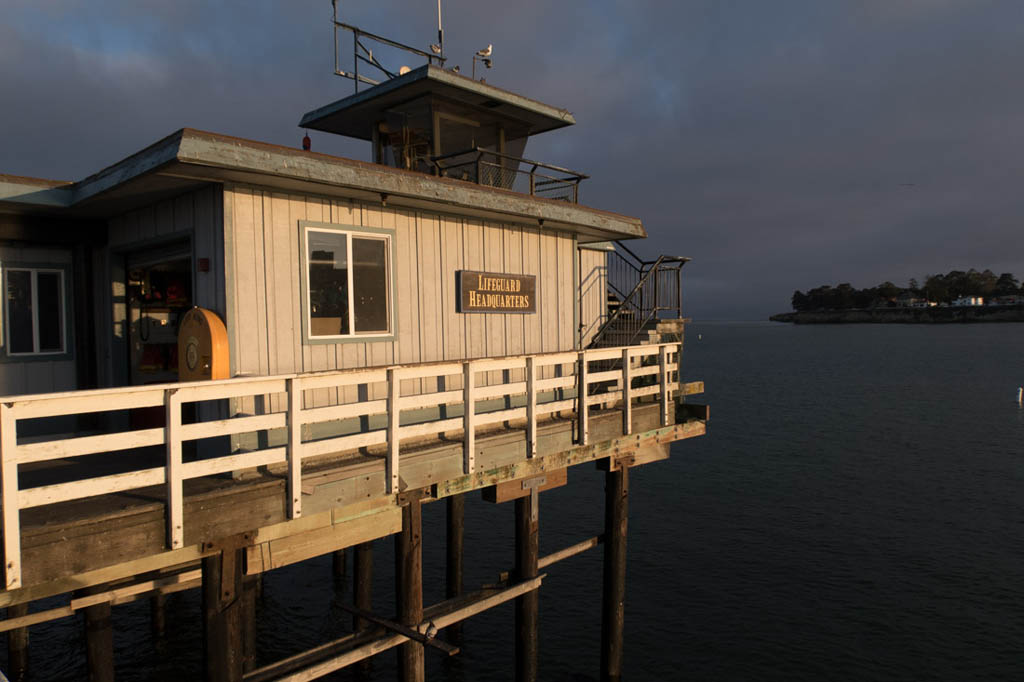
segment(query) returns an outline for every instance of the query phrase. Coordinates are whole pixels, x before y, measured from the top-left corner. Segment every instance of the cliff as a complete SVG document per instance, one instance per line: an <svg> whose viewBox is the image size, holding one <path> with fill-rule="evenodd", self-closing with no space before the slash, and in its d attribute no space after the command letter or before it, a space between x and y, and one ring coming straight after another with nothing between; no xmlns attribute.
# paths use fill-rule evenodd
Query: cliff
<svg viewBox="0 0 1024 682"><path fill-rule="evenodd" d="M1009 306L943 307L921 308L882 308L793 312L773 315L768 319L774 321L801 324L887 323L902 323L925 324L993 322L1024 322L1024 305Z"/></svg>

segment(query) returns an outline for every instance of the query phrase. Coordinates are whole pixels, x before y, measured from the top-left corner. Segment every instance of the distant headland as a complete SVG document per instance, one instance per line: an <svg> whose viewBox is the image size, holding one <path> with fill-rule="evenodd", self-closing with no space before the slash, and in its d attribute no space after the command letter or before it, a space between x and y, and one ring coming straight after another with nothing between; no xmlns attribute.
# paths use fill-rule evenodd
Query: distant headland
<svg viewBox="0 0 1024 682"><path fill-rule="evenodd" d="M794 312L772 315L769 320L799 324L872 323L926 323L1024 322L1024 288L1010 272L997 276L989 270L979 271L973 269L966 271L955 270L943 275L927 275L922 286L913 278L904 289L888 281L871 288L857 289L846 283L820 286L807 292L795 291L791 301Z"/></svg>

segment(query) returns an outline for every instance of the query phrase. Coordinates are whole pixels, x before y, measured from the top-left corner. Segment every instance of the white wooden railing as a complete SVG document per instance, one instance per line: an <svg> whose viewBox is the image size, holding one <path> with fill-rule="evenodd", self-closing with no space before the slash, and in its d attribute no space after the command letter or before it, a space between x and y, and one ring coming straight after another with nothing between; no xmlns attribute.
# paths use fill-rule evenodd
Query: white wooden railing
<svg viewBox="0 0 1024 682"><path fill-rule="evenodd" d="M622 403L624 433L630 433L632 403L643 396L660 396L663 426L668 424L670 399L679 386L677 361L680 344L664 344L386 367L7 397L0 402L0 485L6 582L7 589L21 588L20 510L155 485L166 486L168 546L172 549L183 547L184 480L286 462L289 518L301 516L301 473L304 459L371 446L386 445L386 494L398 493L401 442L462 430L464 474L475 472L476 429L505 421L526 420L527 458L537 455L537 418L553 412L573 411L578 420L577 443L588 444L588 410L578 410L578 396L585 396L586 405ZM20 489L19 466L42 462L162 445L167 457L161 466ZM18 438L18 423L23 420L164 407L165 426L28 442ZM193 461L183 461L183 442L284 428L284 445ZM271 396L280 393L279 411L183 424L181 407L188 403ZM346 419L384 415L387 427L313 440L303 438L303 427ZM403 411L457 404L463 407L462 415L403 425L400 418ZM365 400L314 407L311 392L359 386ZM443 386L462 384L460 389L402 394L403 381L444 378ZM480 401L506 398L505 409L479 410ZM615 370L590 371L593 362L621 361ZM503 384L477 381L480 374L504 377ZM652 377L641 386L632 386L639 377ZM507 408L514 395L523 406ZM566 389L576 394L565 400Z"/></svg>

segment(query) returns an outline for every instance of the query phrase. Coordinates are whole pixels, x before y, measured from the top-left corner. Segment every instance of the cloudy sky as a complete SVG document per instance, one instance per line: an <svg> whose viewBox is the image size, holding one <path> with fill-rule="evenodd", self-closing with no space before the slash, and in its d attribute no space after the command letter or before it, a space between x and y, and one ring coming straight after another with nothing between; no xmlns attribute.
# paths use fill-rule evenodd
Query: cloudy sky
<svg viewBox="0 0 1024 682"><path fill-rule="evenodd" d="M473 51L494 43L494 68L486 74L488 82L573 111L579 125L536 138L526 155L589 173L580 198L587 204L642 217L651 236L638 251L688 256L687 313L698 319L758 319L788 309L792 290L845 281L859 287L972 267L1024 274L1024 2L975 0L618 0L567 1L443 0L447 55L467 73ZM184 126L288 145L300 144L300 114L351 92L351 83L334 76L329 0L204 3L196 1L4 0L0 13L0 173L78 180ZM340 2L344 21L423 48L436 37L434 0ZM313 133L314 150L367 159L369 146Z"/></svg>

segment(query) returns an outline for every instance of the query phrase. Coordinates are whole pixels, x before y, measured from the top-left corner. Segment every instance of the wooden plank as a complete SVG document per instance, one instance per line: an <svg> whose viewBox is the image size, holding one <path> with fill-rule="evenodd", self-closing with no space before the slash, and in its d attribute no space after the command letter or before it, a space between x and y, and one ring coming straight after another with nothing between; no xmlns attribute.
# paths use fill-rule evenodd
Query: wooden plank
<svg viewBox="0 0 1024 682"><path fill-rule="evenodd" d="M683 396L700 394L704 393L704 383L702 380L697 382L690 382L682 384L682 388L681 392Z"/></svg>
<svg viewBox="0 0 1024 682"><path fill-rule="evenodd" d="M236 417L227 419L181 425L181 439L185 441L251 432L270 429L285 428L287 421L286 414L281 412L271 414L246 417ZM161 437L157 444L163 444L162 432ZM155 429L159 432L163 429Z"/></svg>
<svg viewBox="0 0 1024 682"><path fill-rule="evenodd" d="M191 383L174 388L180 393L179 402L190 402L216 400L251 396L263 394L284 393L286 389L285 383L288 377L258 378L248 378L223 380L214 382Z"/></svg>
<svg viewBox="0 0 1024 682"><path fill-rule="evenodd" d="M458 374L463 372L463 363L459 362L455 363L433 363L409 367L402 367L402 373L404 378L432 378L440 376L448 376Z"/></svg>
<svg viewBox="0 0 1024 682"><path fill-rule="evenodd" d="M6 589L11 590L21 587L21 546L19 484L18 479L16 417L10 403L0 403L0 491L2 502L3 539Z"/></svg>
<svg viewBox="0 0 1024 682"><path fill-rule="evenodd" d="M441 391L428 393L412 396L404 396L400 398L400 404L403 409L410 409L457 403L461 403L463 399L463 390L452 390L450 391Z"/></svg>
<svg viewBox="0 0 1024 682"><path fill-rule="evenodd" d="M485 372L518 369L524 369L526 361L525 357L495 357L492 359L484 359L475 361L475 372Z"/></svg>
<svg viewBox="0 0 1024 682"><path fill-rule="evenodd" d="M303 458L345 451L375 445L387 443L387 434L385 429L373 431L303 443Z"/></svg>
<svg viewBox="0 0 1024 682"><path fill-rule="evenodd" d="M527 403L526 407L527 417L527 457L531 458L536 456L537 452L537 385L535 357L528 357L526 367L526 381Z"/></svg>
<svg viewBox="0 0 1024 682"><path fill-rule="evenodd" d="M401 411L399 402L400 396L400 376L397 369L388 369L387 374L388 393L387 406L387 433L388 451L385 469L388 494L397 494L399 490L399 457L401 433L399 428Z"/></svg>
<svg viewBox="0 0 1024 682"><path fill-rule="evenodd" d="M622 401L623 409L623 433L629 435L632 431L632 370L630 358L630 348L622 348L622 377L623 397Z"/></svg>
<svg viewBox="0 0 1024 682"><path fill-rule="evenodd" d="M471 474L475 469L475 424L474 420L475 406L475 375L473 362L465 362L463 368L464 396L463 400L464 404L464 455L463 470L465 474Z"/></svg>
<svg viewBox="0 0 1024 682"><path fill-rule="evenodd" d="M102 412L143 407L155 407L164 405L164 387L155 387L146 389L79 391L57 394L33 396L22 396L8 403L12 409L15 419L26 419L73 414Z"/></svg>
<svg viewBox="0 0 1024 682"><path fill-rule="evenodd" d="M575 386L579 379L574 375L559 377L555 377L547 379L537 379L535 390L538 392L562 388L567 388Z"/></svg>
<svg viewBox="0 0 1024 682"><path fill-rule="evenodd" d="M476 413L474 421L477 426L485 426L493 423L526 419L527 415L527 411L525 407L482 413Z"/></svg>
<svg viewBox="0 0 1024 682"><path fill-rule="evenodd" d="M360 402L310 409L301 411L298 417L300 423L304 424L315 423L320 423L386 412L388 408L388 400L373 400Z"/></svg>
<svg viewBox="0 0 1024 682"><path fill-rule="evenodd" d="M165 422L166 426L166 471L165 475L167 506L167 538L170 549L178 549L183 547L183 505L184 493L183 488L182 445L180 437L181 421L181 401L176 390L169 390L166 394Z"/></svg>
<svg viewBox="0 0 1024 682"><path fill-rule="evenodd" d="M164 444L164 428L157 428L46 441L21 445L17 447L16 461L21 464L45 461L58 458L71 457L104 452L109 452Z"/></svg>
<svg viewBox="0 0 1024 682"><path fill-rule="evenodd" d="M479 387L476 392L476 396L477 400L484 400L492 398L522 394L526 392L526 382L501 383L495 384L491 386Z"/></svg>
<svg viewBox="0 0 1024 682"><path fill-rule="evenodd" d="M464 419L460 417L441 420L435 420L418 424L403 426L399 430L401 438L410 438L422 436L435 435L464 428Z"/></svg>
<svg viewBox="0 0 1024 682"><path fill-rule="evenodd" d="M584 446L588 444L589 417L588 400L588 389L589 385L588 372L588 361L590 354L582 350L579 354L577 373L578 382L577 387L577 443Z"/></svg>
<svg viewBox="0 0 1024 682"><path fill-rule="evenodd" d="M287 458L287 447L268 448L210 459L189 462L182 465L183 472L182 478L187 480L203 476L210 476L246 468L251 468L284 462Z"/></svg>
<svg viewBox="0 0 1024 682"><path fill-rule="evenodd" d="M576 398L538 403L537 408L537 414L540 415L558 411L575 411L578 406L578 402Z"/></svg>
<svg viewBox="0 0 1024 682"><path fill-rule="evenodd" d="M396 533L401 530L401 508L392 507L372 514L329 526L279 538L247 547L246 552L247 559L246 574L251 575L285 566L341 549Z"/></svg>
<svg viewBox="0 0 1024 682"><path fill-rule="evenodd" d="M328 387L336 387L385 382L387 378L385 369L349 369L338 371L320 372L303 375L303 391Z"/></svg>
<svg viewBox="0 0 1024 682"><path fill-rule="evenodd" d="M530 488L523 485L535 477L527 477L504 482L482 489L482 499L492 503L502 503L530 495ZM544 482L536 488L539 493L566 485L567 481L567 467L555 470L547 471L543 474Z"/></svg>
<svg viewBox="0 0 1024 682"><path fill-rule="evenodd" d="M614 348L602 349L594 349L585 351L588 361L608 360L620 358L622 353L621 347L612 347Z"/></svg>
<svg viewBox="0 0 1024 682"><path fill-rule="evenodd" d="M135 489L155 485L159 485L165 483L165 472L162 466L153 468L56 484L33 487L20 491L19 501L22 509L26 509L55 503Z"/></svg>
<svg viewBox="0 0 1024 682"><path fill-rule="evenodd" d="M302 379L298 378L288 379L287 390L288 401L287 406L287 424L288 428L287 453L288 471L287 475L288 515L289 519L298 519L302 513L301 499L302 469Z"/></svg>

